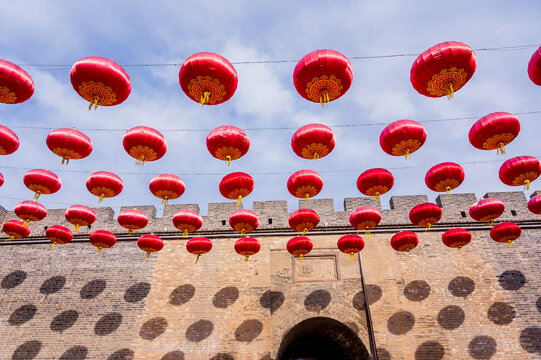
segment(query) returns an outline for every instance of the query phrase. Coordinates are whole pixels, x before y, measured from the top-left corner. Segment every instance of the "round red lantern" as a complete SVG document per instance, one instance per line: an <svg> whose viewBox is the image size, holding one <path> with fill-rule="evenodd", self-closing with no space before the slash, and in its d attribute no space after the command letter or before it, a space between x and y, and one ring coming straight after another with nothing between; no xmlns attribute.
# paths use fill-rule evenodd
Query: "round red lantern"
<svg viewBox="0 0 541 360"><path fill-rule="evenodd" d="M314 171L310 170L299 170L292 174L289 178L287 184L288 191L294 196L298 198L305 198L307 202L309 198L316 196L322 189L323 185L323 181L320 175Z"/></svg>
<svg viewBox="0 0 541 360"><path fill-rule="evenodd" d="M471 234L468 230L461 228L453 228L448 230L442 234L442 240L445 245L451 248L458 248L459 250L464 246L470 243L472 238Z"/></svg>
<svg viewBox="0 0 541 360"><path fill-rule="evenodd" d="M520 226L514 223L510 222L504 222L499 224L498 224L493 227L490 232L490 236L494 241L503 243L506 242L512 247L512 241L516 240L521 234L521 230Z"/></svg>
<svg viewBox="0 0 541 360"><path fill-rule="evenodd" d="M157 175L151 180L149 184L149 188L152 194L162 200L161 205L167 205L169 200L177 199L184 193L185 189L184 183L181 178L173 174L166 173Z"/></svg>
<svg viewBox="0 0 541 360"><path fill-rule="evenodd" d="M61 181L59 177L54 173L48 170L40 169L34 169L29 171L23 176L23 181L26 187L31 191L35 192L34 199L38 199L41 194L51 194L57 192L61 187Z"/></svg>
<svg viewBox="0 0 541 360"><path fill-rule="evenodd" d="M229 223L232 228L243 236L247 233L249 233L257 229L259 225L259 221L258 217L256 213L250 210L240 209L235 211L230 215L229 219Z"/></svg>
<svg viewBox="0 0 541 360"><path fill-rule="evenodd" d="M52 243L49 250L52 250L56 244L66 244L71 242L73 237L72 231L63 226L55 225L46 228L46 236Z"/></svg>
<svg viewBox="0 0 541 360"><path fill-rule="evenodd" d="M436 165L428 171L425 177L425 182L428 188L436 192L445 192L450 195L450 191L458 187L463 181L465 177L464 169L458 164L451 162L445 162Z"/></svg>
<svg viewBox="0 0 541 360"><path fill-rule="evenodd" d="M500 180L505 184L511 186L519 186L524 185L524 189L529 189L531 180L532 181L538 178L541 172L540 163L538 159L532 156L519 156L508 159L500 166L499 175Z"/></svg>
<svg viewBox="0 0 541 360"><path fill-rule="evenodd" d="M5 234L9 236L5 241L10 241L14 239L20 239L25 238L30 235L31 231L29 227L24 225L22 221L18 220L8 220L3 224L2 229Z"/></svg>
<svg viewBox="0 0 541 360"><path fill-rule="evenodd" d="M0 103L9 104L14 104L21 103L29 99L34 94L34 84L32 79L29 74L17 65L5 60L0 59Z"/></svg>
<svg viewBox="0 0 541 360"><path fill-rule="evenodd" d="M482 150L492 150L497 149L497 153L505 154L505 146L514 140L518 135L520 131L520 123L517 117L507 112L496 112L484 116L475 123L472 126L469 133L469 142L475 147Z"/></svg>
<svg viewBox="0 0 541 360"><path fill-rule="evenodd" d="M243 156L248 152L250 145L249 138L243 130L237 127L228 125L224 125L216 128L209 133L206 139L206 145L208 150L212 156L218 159L226 161L228 166L233 161Z"/></svg>
<svg viewBox="0 0 541 360"><path fill-rule="evenodd" d="M291 145L293 150L299 157L307 159L318 159L327 155L334 149L336 142L335 136L332 130L328 127L322 124L310 124L300 127L294 134L291 141Z"/></svg>
<svg viewBox="0 0 541 360"><path fill-rule="evenodd" d="M376 208L366 206L358 208L351 213L349 219L350 224L355 228L359 230L364 230L370 237L370 230L375 227L379 224L382 218L380 213Z"/></svg>
<svg viewBox="0 0 541 360"><path fill-rule="evenodd" d="M440 220L442 216L442 212L441 208L437 205L433 203L422 203L412 208L409 213L409 218L412 224L417 226L426 227L426 230L429 230L431 226Z"/></svg>
<svg viewBox="0 0 541 360"><path fill-rule="evenodd" d="M212 242L208 238L202 237L196 237L187 241L186 246L187 251L192 254L197 255L195 263L199 262L198 261L200 256L209 252L212 248Z"/></svg>
<svg viewBox="0 0 541 360"><path fill-rule="evenodd" d="M109 248L113 247L116 243L116 237L113 233L106 230L98 230L91 233L89 237L90 242L93 246L97 247L96 253L100 253L103 248Z"/></svg>
<svg viewBox="0 0 541 360"><path fill-rule="evenodd" d="M296 232L301 232L303 236L309 231L313 230L318 224L320 219L316 211L312 209L300 209L290 214L288 221L289 226Z"/></svg>
<svg viewBox="0 0 541 360"><path fill-rule="evenodd" d="M541 86L541 47L539 47L534 53L531 58L528 65L528 75L531 81L535 84Z"/></svg>
<svg viewBox="0 0 541 360"><path fill-rule="evenodd" d="M357 187L361 193L367 196L375 196L378 203L380 200L380 195L387 193L394 185L394 178L391 172L385 169L381 168L373 168L375 169L370 169L364 172L358 177L357 182Z"/></svg>
<svg viewBox="0 0 541 360"><path fill-rule="evenodd" d="M248 261L249 256L251 256L259 252L261 247L259 242L257 239L249 237L244 237L239 239L235 243L234 248L236 252L240 255L245 256L245 261Z"/></svg>
<svg viewBox="0 0 541 360"><path fill-rule="evenodd" d="M0 185L1 187L4 183L4 177L0 172Z"/></svg>
<svg viewBox="0 0 541 360"><path fill-rule="evenodd" d="M500 217L503 213L505 208L504 204L500 200L493 198L485 198L481 199L470 207L469 212L470 215L474 220L482 222L489 222L489 225L492 226L496 218Z"/></svg>
<svg viewBox="0 0 541 360"><path fill-rule="evenodd" d="M47 211L45 207L41 204L34 201L22 201L15 206L14 211L15 214L24 221L23 225L28 227L29 222L34 221L40 221L44 219L47 215Z"/></svg>
<svg viewBox="0 0 541 360"><path fill-rule="evenodd" d="M249 175L245 173L241 172L235 172L227 175L223 177L219 184L219 191L225 198L233 200L237 199L237 205L240 205L242 198L246 197L252 192L254 187L254 183L253 178Z"/></svg>
<svg viewBox="0 0 541 360"><path fill-rule="evenodd" d="M457 91L463 87L471 78L475 72L477 63L476 56L472 48L465 44L458 42L450 41L452 42L444 42L431 47L420 54L415 61L411 69L411 75L410 80L415 90L421 94L430 97L440 97L445 95L451 97Z"/></svg>
<svg viewBox="0 0 541 360"><path fill-rule="evenodd" d="M419 123L412 120L398 120L386 126L380 135L380 139L379 140L381 148L388 154L394 156L405 156L406 159L410 158L412 153L418 150L425 142L427 137L427 133L424 127Z"/></svg>
<svg viewBox="0 0 541 360"><path fill-rule="evenodd" d="M390 243L393 249L400 252L407 252L415 248L418 244L418 239L417 235L413 232L409 231L402 231L395 234L391 239Z"/></svg>
<svg viewBox="0 0 541 360"><path fill-rule="evenodd" d="M86 182L86 186L90 193L94 195L99 197L98 203L102 202L104 198L108 198L116 196L123 190L123 183L121 179L116 175L112 173L103 171L99 171L92 174L87 178Z"/></svg>
<svg viewBox="0 0 541 360"><path fill-rule="evenodd" d="M174 227L183 232L183 237L187 237L188 233L197 231L201 227L203 223L203 219L200 214L194 211L190 210L180 210L174 215L172 220Z"/></svg>
<svg viewBox="0 0 541 360"><path fill-rule="evenodd" d="M145 234L140 237L137 242L138 247L142 250L146 252L146 256L148 259L151 253L160 251L164 246L164 241L159 237L153 234Z"/></svg>
<svg viewBox="0 0 541 360"><path fill-rule="evenodd" d="M123 137L123 146L125 150L129 155L137 160L136 165L143 166L146 161L154 161L163 157L167 150L167 144L163 135L158 131L149 127L143 126L139 126L131 129L126 132Z"/></svg>
<svg viewBox="0 0 541 360"><path fill-rule="evenodd" d="M354 254L359 252L363 249L365 244L363 238L357 235L344 235L339 239L337 243L338 249L342 252L350 255L350 259L353 260Z"/></svg>
<svg viewBox="0 0 541 360"><path fill-rule="evenodd" d="M18 138L16 134L10 129L0 124L0 155L8 155L14 152L18 149L20 143ZM1 89L1 85L0 88Z"/></svg>
<svg viewBox="0 0 541 360"><path fill-rule="evenodd" d="M120 226L124 228L129 230L128 235L131 236L133 231L142 229L147 226L148 222L148 218L145 213L136 209L127 209L129 210L124 210L119 213L117 220Z"/></svg>
<svg viewBox="0 0 541 360"><path fill-rule="evenodd" d="M49 133L46 140L46 144L51 151L62 158L62 164L68 164L69 160L86 158L92 152L93 148L90 138L83 133L75 129L61 128Z"/></svg>
<svg viewBox="0 0 541 360"><path fill-rule="evenodd" d="M108 59L101 57L93 56L80 59L73 66L71 70L70 77L71 82L74 89L81 97L89 102L89 111L93 104L95 109L99 106L111 106L120 104L127 99L131 91L131 81L125 70L118 64Z"/></svg>
<svg viewBox="0 0 541 360"><path fill-rule="evenodd" d="M87 206L83 205L72 205L67 209L65 213L65 217L67 221L75 226L74 232L78 232L80 226L89 226L96 221L96 214L94 210Z"/></svg>
<svg viewBox="0 0 541 360"><path fill-rule="evenodd" d="M353 72L351 64L347 58L342 54L333 50L316 50L304 56L297 64L294 71L293 78L294 85L299 94L304 98L310 101L318 103L322 105L338 98L345 94L350 87L353 80Z"/></svg>
<svg viewBox="0 0 541 360"><path fill-rule="evenodd" d="M289 253L294 256L298 256L300 261L302 261L304 255L308 254L312 250L313 246L312 241L308 237L302 236L298 236L291 238L288 242L286 246Z"/></svg>
<svg viewBox="0 0 541 360"><path fill-rule="evenodd" d="M527 206L529 210L530 211L535 214L541 215L541 195L536 195L530 199Z"/></svg>
<svg viewBox="0 0 541 360"><path fill-rule="evenodd" d="M187 96L194 101L204 105L216 105L224 102L230 99L234 94L237 88L238 80L236 71L232 64L225 58L215 53L202 52L193 55L186 59L182 65L179 72L179 82L182 89Z"/></svg>

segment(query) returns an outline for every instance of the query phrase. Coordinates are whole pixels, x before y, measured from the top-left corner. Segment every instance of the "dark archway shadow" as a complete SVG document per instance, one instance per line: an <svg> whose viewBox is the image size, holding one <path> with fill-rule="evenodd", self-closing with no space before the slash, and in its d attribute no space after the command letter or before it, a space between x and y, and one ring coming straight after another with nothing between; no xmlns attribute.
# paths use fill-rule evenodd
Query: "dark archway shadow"
<svg viewBox="0 0 541 360"><path fill-rule="evenodd" d="M336 320L325 317L315 317L303 321L292 328L284 337L278 351L276 359L279 360L347 360L371 360L366 347L353 330L344 324Z"/></svg>

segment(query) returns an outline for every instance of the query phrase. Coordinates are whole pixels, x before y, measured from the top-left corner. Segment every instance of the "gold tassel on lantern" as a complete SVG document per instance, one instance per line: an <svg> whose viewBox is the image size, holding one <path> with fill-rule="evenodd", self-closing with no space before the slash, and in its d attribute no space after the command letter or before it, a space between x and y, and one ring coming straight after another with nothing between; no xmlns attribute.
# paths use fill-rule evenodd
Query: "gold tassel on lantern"
<svg viewBox="0 0 541 360"><path fill-rule="evenodd" d="M299 261L302 261L303 259L303 254L300 254L299 257Z"/></svg>
<svg viewBox="0 0 541 360"><path fill-rule="evenodd" d="M100 253L102 249L102 247L98 247L96 251L96 253Z"/></svg>
<svg viewBox="0 0 541 360"><path fill-rule="evenodd" d="M228 154L225 158L226 162L226 166L230 166L232 159L233 158L229 155Z"/></svg>
<svg viewBox="0 0 541 360"><path fill-rule="evenodd" d="M50 247L49 250L53 250L54 246L55 246L56 242L53 242Z"/></svg>
<svg viewBox="0 0 541 360"><path fill-rule="evenodd" d="M243 195L239 195L237 199L236 206L239 206L241 204L242 196Z"/></svg>
<svg viewBox="0 0 541 360"><path fill-rule="evenodd" d="M196 261L195 259L195 263L196 265L198 261L201 255L202 254L197 254Z"/></svg>
<svg viewBox="0 0 541 360"><path fill-rule="evenodd" d="M183 238L187 238L188 236L188 231L189 230L185 229L183 231Z"/></svg>

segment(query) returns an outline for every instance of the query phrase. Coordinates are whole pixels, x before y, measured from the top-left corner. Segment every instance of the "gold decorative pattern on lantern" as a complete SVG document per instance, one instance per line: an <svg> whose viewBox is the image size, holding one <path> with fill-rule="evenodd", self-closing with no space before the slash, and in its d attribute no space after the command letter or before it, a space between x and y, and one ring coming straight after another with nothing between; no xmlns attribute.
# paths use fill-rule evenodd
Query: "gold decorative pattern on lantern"
<svg viewBox="0 0 541 360"><path fill-rule="evenodd" d="M8 88L4 86L0 86L0 103L10 104L15 102L17 99L16 94Z"/></svg>
<svg viewBox="0 0 541 360"><path fill-rule="evenodd" d="M400 251L408 251L412 250L415 246L414 244L410 244L409 243L401 245L398 249Z"/></svg>
<svg viewBox="0 0 541 360"><path fill-rule="evenodd" d="M369 221L364 221L358 224L357 227L358 230L365 230L373 228L377 226L378 224L378 223L374 221L368 220Z"/></svg>
<svg viewBox="0 0 541 360"><path fill-rule="evenodd" d="M435 224L439 219L432 217L428 218L426 218L419 221L418 226L426 226L430 224L431 225Z"/></svg>
<svg viewBox="0 0 541 360"><path fill-rule="evenodd" d="M188 224L178 224L176 227L178 230L191 232L195 232L197 230L195 226Z"/></svg>
<svg viewBox="0 0 541 360"><path fill-rule="evenodd" d="M162 189L164 190L160 190L156 191L154 195L159 198L164 199L176 199L178 196L179 195L175 192L170 190L168 190Z"/></svg>
<svg viewBox="0 0 541 360"><path fill-rule="evenodd" d="M152 149L147 146L138 145L131 148L130 147L129 153L131 156L143 162L148 161L152 161L156 160L157 156L157 153Z"/></svg>
<svg viewBox="0 0 541 360"><path fill-rule="evenodd" d="M63 158L64 159L80 159L82 158L80 154L77 152L70 149L64 148L55 148L53 151L53 153Z"/></svg>
<svg viewBox="0 0 541 360"><path fill-rule="evenodd" d="M218 79L213 78L210 76L198 76L194 79L191 79L188 86L188 90L191 96L198 102L205 97L205 93L210 93L210 94L203 104L215 104L219 102L223 99L226 94L225 87Z"/></svg>
<svg viewBox="0 0 541 360"><path fill-rule="evenodd" d="M106 198L113 197L116 195L114 191L112 189L105 187L94 187L90 192L94 195Z"/></svg>
<svg viewBox="0 0 541 360"><path fill-rule="evenodd" d="M309 197L312 197L318 194L318 191L316 187L311 185L306 185L298 188L295 192L295 196L301 198Z"/></svg>
<svg viewBox="0 0 541 360"><path fill-rule="evenodd" d="M487 139L483 144L483 148L489 150L491 150L501 148L501 144L506 145L515 139L515 135L511 133L503 133L501 134L497 134Z"/></svg>
<svg viewBox="0 0 541 360"><path fill-rule="evenodd" d="M51 194L51 190L48 188L42 185L38 184L30 184L26 187L32 191L33 191L40 194Z"/></svg>
<svg viewBox="0 0 541 360"><path fill-rule="evenodd" d="M98 99L97 105L112 105L117 102L116 96L111 87L107 86L100 82L89 81L87 82L82 82L79 86L79 93L83 98L92 103L93 103Z"/></svg>
<svg viewBox="0 0 541 360"><path fill-rule="evenodd" d="M333 100L340 96L343 87L341 83L341 80L332 75L330 77L326 75L322 75L321 77L314 77L311 81L307 83L306 93L309 98L316 102L328 102Z"/></svg>
<svg viewBox="0 0 541 360"><path fill-rule="evenodd" d="M245 197L250 194L250 191L247 189L243 188L239 188L232 191L228 194L228 198L231 199L236 199L240 196Z"/></svg>
<svg viewBox="0 0 541 360"><path fill-rule="evenodd" d="M446 179L437 183L434 188L438 192L444 192L449 191L459 186L460 184L458 180L454 179Z"/></svg>
<svg viewBox="0 0 541 360"><path fill-rule="evenodd" d="M317 159L321 157L326 156L329 152L329 150L327 146L321 143L313 143L309 145L306 145L301 151L302 157L308 159Z"/></svg>
<svg viewBox="0 0 541 360"><path fill-rule="evenodd" d="M242 155L241 151L238 148L234 147L229 147L225 146L217 149L216 148L215 155L216 157L221 160L226 160L228 155L229 156L231 157L231 161L240 158Z"/></svg>
<svg viewBox="0 0 541 360"><path fill-rule="evenodd" d="M422 145L420 141L415 139L406 139L408 140L403 140L393 146L392 150L392 154L396 156L404 156L408 157L410 154L419 149Z"/></svg>
<svg viewBox="0 0 541 360"><path fill-rule="evenodd" d="M366 195L371 196L377 196L385 193L390 189L386 186L381 185L378 185L371 187L366 190Z"/></svg>
<svg viewBox="0 0 541 360"><path fill-rule="evenodd" d="M530 182L536 179L539 175L538 173L534 171L530 171L523 174L521 174L514 178L512 184L515 186L526 185L527 183L529 188L529 182Z"/></svg>
<svg viewBox="0 0 541 360"><path fill-rule="evenodd" d="M237 223L233 228L235 229L233 230L243 233L248 233L253 231L254 229L252 225L247 223Z"/></svg>
<svg viewBox="0 0 541 360"><path fill-rule="evenodd" d="M448 69L442 69L439 74L434 74L427 84L427 90L431 95L439 97L446 95L452 95L456 91L460 89L465 83L468 75L463 68L457 69L456 67L452 67Z"/></svg>
<svg viewBox="0 0 541 360"><path fill-rule="evenodd" d="M295 227L295 231L303 233L307 232L315 228L314 224L310 222L304 222L299 224Z"/></svg>

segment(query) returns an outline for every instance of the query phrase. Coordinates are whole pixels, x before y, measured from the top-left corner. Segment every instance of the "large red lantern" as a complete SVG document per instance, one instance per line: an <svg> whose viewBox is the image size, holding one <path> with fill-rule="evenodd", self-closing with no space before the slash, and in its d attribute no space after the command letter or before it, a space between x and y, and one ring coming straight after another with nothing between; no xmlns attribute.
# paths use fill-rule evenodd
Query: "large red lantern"
<svg viewBox="0 0 541 360"><path fill-rule="evenodd" d="M359 252L363 249L365 244L363 238L357 235L344 235L338 240L337 245L338 249L342 252L350 255L350 259L353 260L354 254Z"/></svg>
<svg viewBox="0 0 541 360"><path fill-rule="evenodd" d="M247 233L249 233L257 229L259 225L259 221L258 217L256 213L250 210L240 209L235 211L230 215L229 219L229 223L232 228L243 236Z"/></svg>
<svg viewBox="0 0 541 360"><path fill-rule="evenodd" d="M241 172L235 172L227 175L223 177L219 184L219 191L225 198L233 200L237 200L237 205L240 205L242 198L246 197L252 192L254 187L254 183L253 178L249 175L245 173Z"/></svg>
<svg viewBox="0 0 541 360"><path fill-rule="evenodd" d="M301 261L304 255L308 254L312 250L313 246L312 241L308 237L302 236L298 236L291 238L288 242L286 246L289 253L294 256L298 256Z"/></svg>
<svg viewBox="0 0 541 360"><path fill-rule="evenodd" d="M511 186L519 186L524 185L524 189L530 189L530 182L531 182L538 178L541 172L540 163L538 159L532 156L519 156L508 159L500 166L499 175L500 180L505 184Z"/></svg>
<svg viewBox="0 0 541 360"><path fill-rule="evenodd" d="M289 226L296 232L300 232L304 235L309 231L313 230L318 224L320 219L316 211L312 209L300 209L290 214L288 221Z"/></svg>
<svg viewBox="0 0 541 360"><path fill-rule="evenodd" d="M376 208L366 206L358 208L351 213L349 219L350 224L355 228L359 230L364 230L370 236L370 230L377 226L380 222L382 217L380 213Z"/></svg>
<svg viewBox="0 0 541 360"><path fill-rule="evenodd" d="M70 77L71 82L74 89L81 97L89 102L89 111L93 104L96 110L98 106L111 106L120 104L127 99L131 91L131 81L125 70L118 64L108 59L101 57L92 56L80 59L73 66L71 70Z"/></svg>
<svg viewBox="0 0 541 360"><path fill-rule="evenodd" d="M202 237L196 237L187 241L186 246L187 251L192 254L197 255L195 263L199 262L198 261L200 256L209 252L212 248L212 242L208 238Z"/></svg>
<svg viewBox="0 0 541 360"><path fill-rule="evenodd" d="M187 237L188 233L197 231L201 227L203 223L203 219L200 214L194 211L190 210L179 210L173 217L172 221L174 226L179 230L183 232L183 237Z"/></svg>
<svg viewBox="0 0 541 360"><path fill-rule="evenodd" d="M316 196L322 189L323 185L323 181L320 175L314 171L310 170L299 170L291 175L288 180L287 185L288 191L294 196L298 198L305 198L307 202L309 198Z"/></svg>
<svg viewBox="0 0 541 360"><path fill-rule="evenodd" d="M457 91L463 87L471 78L475 72L477 63L476 56L472 48L465 44L458 42L450 41L452 42L444 42L431 47L420 54L415 61L411 69L411 75L410 79L413 86L417 92L428 97L437 97L446 96L451 97Z"/></svg>
<svg viewBox="0 0 541 360"><path fill-rule="evenodd" d="M146 252L146 256L148 259L151 253L160 251L164 246L164 241L159 237L153 234L145 234L140 237L137 242L138 247L142 250Z"/></svg>
<svg viewBox="0 0 541 360"><path fill-rule="evenodd" d="M29 74L17 65L5 60L0 59L0 103L9 104L14 104L21 103L29 99L34 94L34 84L32 79Z"/></svg>
<svg viewBox="0 0 541 360"><path fill-rule="evenodd" d="M458 248L459 250L464 246L470 243L472 238L471 234L468 230L461 228L453 228L448 230L442 234L442 242L447 246L451 248Z"/></svg>
<svg viewBox="0 0 541 360"><path fill-rule="evenodd" d="M393 249L400 252L407 252L415 248L418 244L418 239L417 235L413 232L409 231L402 231L395 234L391 239L390 243Z"/></svg>
<svg viewBox="0 0 541 360"><path fill-rule="evenodd" d="M108 198L116 196L122 192L123 188L123 183L121 179L116 175L112 173L103 171L99 171L92 174L87 178L86 182L86 186L90 193L94 195L99 197L98 203L102 202L104 198Z"/></svg>
<svg viewBox="0 0 541 360"><path fill-rule="evenodd" d="M22 221L18 220L8 220L3 224L2 229L5 234L9 236L5 241L10 241L14 239L20 239L25 238L30 235L31 231L29 227L24 225Z"/></svg>
<svg viewBox="0 0 541 360"><path fill-rule="evenodd" d="M350 87L353 80L353 72L351 64L347 58L342 54L333 50L316 50L304 56L297 64L294 71L293 78L294 85L299 94L304 98L310 101L322 104L335 100L345 94Z"/></svg>
<svg viewBox="0 0 541 360"><path fill-rule="evenodd" d="M322 124L310 124L300 127L294 134L291 141L291 145L293 150L299 157L307 159L318 159L327 155L334 149L336 142L335 136L332 130L328 127Z"/></svg>
<svg viewBox="0 0 541 360"><path fill-rule="evenodd" d="M90 243L97 248L96 253L100 253L103 248L109 248L113 247L116 243L116 237L113 233L106 230L98 230L91 233L89 237Z"/></svg>
<svg viewBox="0 0 541 360"><path fill-rule="evenodd" d="M41 194L52 194L58 191L61 187L61 181L59 177L54 173L48 170L40 169L34 169L29 171L23 176L23 181L26 187L31 191L35 192L34 199L38 199Z"/></svg>
<svg viewBox="0 0 541 360"><path fill-rule="evenodd" d="M14 211L15 214L24 221L24 226L28 226L31 221L40 221L44 219L47 215L47 211L45 207L41 204L34 201L22 201L15 206Z"/></svg>
<svg viewBox="0 0 541 360"><path fill-rule="evenodd" d="M530 211L535 214L540 215L541 215L541 195L538 194L530 199L527 206L529 210Z"/></svg>
<svg viewBox="0 0 541 360"><path fill-rule="evenodd" d="M259 242L257 239L249 237L245 237L238 239L235 243L234 248L236 252L240 255L245 256L245 261L248 261L249 256L256 255L254 254L258 253L261 247Z"/></svg>
<svg viewBox="0 0 541 360"><path fill-rule="evenodd" d="M507 112L495 112L482 117L471 127L469 134L469 142L475 147L482 150L492 150L497 149L497 153L505 154L505 146L514 140L518 135L520 131L520 123L517 117Z"/></svg>
<svg viewBox="0 0 541 360"><path fill-rule="evenodd" d="M464 169L458 164L451 162L445 162L436 165L428 171L425 177L425 183L430 190L437 192L445 192L450 195L450 191L458 187L463 181L465 177Z"/></svg>
<svg viewBox="0 0 541 360"><path fill-rule="evenodd" d="M417 226L426 227L426 230L429 230L431 226L440 220L442 216L442 212L441 208L437 205L433 203L422 203L412 208L409 213L409 218L412 224Z"/></svg>
<svg viewBox="0 0 541 360"><path fill-rule="evenodd" d="M56 244L66 244L71 242L73 237L72 231L63 226L58 225L54 225L47 228L45 233L47 238L52 242L50 249L52 250Z"/></svg>
<svg viewBox="0 0 541 360"><path fill-rule="evenodd" d="M0 155L8 155L14 152L18 149L20 142L16 134L10 129L0 124Z"/></svg>
<svg viewBox="0 0 541 360"><path fill-rule="evenodd" d="M83 205L72 205L66 210L65 215L66 220L71 224L75 225L74 231L78 232L80 226L89 226L96 221L96 214L94 210L87 206Z"/></svg>
<svg viewBox="0 0 541 360"><path fill-rule="evenodd" d="M494 241L503 243L506 242L512 247L512 241L516 240L521 234L521 230L520 226L514 223L510 222L504 222L499 224L498 224L493 227L490 232L490 236Z"/></svg>
<svg viewBox="0 0 541 360"><path fill-rule="evenodd" d="M4 183L4 177L0 172L0 185L1 187Z"/></svg>
<svg viewBox="0 0 541 360"><path fill-rule="evenodd" d="M157 175L152 179L149 184L149 188L152 194L162 200L161 205L167 205L169 200L177 199L184 193L185 189L184 183L181 178L173 174L166 173Z"/></svg>
<svg viewBox="0 0 541 360"><path fill-rule="evenodd" d="M528 74L531 81L535 84L541 86L541 47L539 47L534 53L531 58L528 65Z"/></svg>
<svg viewBox="0 0 541 360"><path fill-rule="evenodd" d="M62 164L68 164L69 160L86 158L92 152L93 148L90 138L83 133L75 129L61 128L49 133L46 139L46 144L51 151L62 158Z"/></svg>
<svg viewBox="0 0 541 360"><path fill-rule="evenodd" d="M505 207L503 203L499 199L493 198L485 198L481 199L470 207L469 212L470 215L474 220L482 222L489 222L489 225L492 226L495 219L499 217L503 214Z"/></svg>
<svg viewBox="0 0 541 360"><path fill-rule="evenodd" d="M226 161L228 166L233 161L243 156L248 152L250 145L249 138L243 130L237 127L228 125L224 125L216 128L209 133L206 139L206 146L211 155L217 159Z"/></svg>
<svg viewBox="0 0 541 360"><path fill-rule="evenodd" d="M357 187L361 193L367 196L375 196L378 203L380 200L380 196L386 193L393 187L394 183L394 178L391 172L385 169L381 168L373 168L375 169L370 169L364 172L358 177L357 182Z"/></svg>
<svg viewBox="0 0 541 360"><path fill-rule="evenodd" d="M158 131L149 127L143 126L139 126L131 129L126 132L123 137L123 147L128 154L137 160L135 164L143 166L146 161L154 161L163 157L167 150L167 144L163 135Z"/></svg>
<svg viewBox="0 0 541 360"><path fill-rule="evenodd" d="M216 105L224 102L230 99L234 94L237 88L238 80L236 71L232 64L225 58L215 53L202 52L193 55L186 59L182 65L179 72L179 82L182 89L187 96L194 101L204 105Z"/></svg>
<svg viewBox="0 0 541 360"><path fill-rule="evenodd" d="M427 133L424 127L419 123L412 120L398 120L386 126L380 135L380 139L379 140L381 148L388 154L394 156L405 156L406 159L410 158L411 154L419 149L425 142L427 137Z"/></svg>
<svg viewBox="0 0 541 360"><path fill-rule="evenodd" d="M148 216L143 212L136 209L128 209L120 212L118 216L117 220L120 226L124 228L129 230L128 235L131 236L134 230L138 230L142 229L147 226L148 222Z"/></svg>

